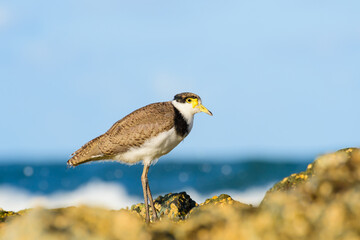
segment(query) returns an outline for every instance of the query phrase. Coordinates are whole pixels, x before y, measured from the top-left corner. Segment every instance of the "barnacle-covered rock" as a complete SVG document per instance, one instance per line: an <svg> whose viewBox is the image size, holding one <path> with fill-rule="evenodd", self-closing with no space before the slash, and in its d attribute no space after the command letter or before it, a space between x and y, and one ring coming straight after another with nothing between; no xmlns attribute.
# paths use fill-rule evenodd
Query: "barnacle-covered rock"
<svg viewBox="0 0 360 240"><path fill-rule="evenodd" d="M176 221L185 219L186 215L190 212L191 209L198 205L197 203L191 199L189 195L184 192L178 193L170 193L163 196L159 196L154 202L155 207L157 211L158 218L168 218ZM134 211L144 218L145 218L145 207L144 203L141 203L131 206L131 211ZM152 216L152 210L150 206L150 216Z"/></svg>

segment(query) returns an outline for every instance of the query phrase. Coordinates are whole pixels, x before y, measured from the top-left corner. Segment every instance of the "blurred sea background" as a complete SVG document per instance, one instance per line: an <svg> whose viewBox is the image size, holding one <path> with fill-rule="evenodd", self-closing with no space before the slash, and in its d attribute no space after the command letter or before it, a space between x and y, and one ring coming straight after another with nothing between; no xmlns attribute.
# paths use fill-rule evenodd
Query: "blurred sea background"
<svg viewBox="0 0 360 240"><path fill-rule="evenodd" d="M16 211L33 206L45 206L51 208L83 204L106 207L116 209L130 207L133 203L143 202L142 187L140 179L142 171L142 165L127 166L113 162L104 164L86 164L74 169L66 169L65 164L7 164L0 167L0 207ZM204 202L207 198L224 193L229 194L237 200L255 205L259 204L267 190L276 182L293 173L303 171L306 167L306 162L288 162L266 161L255 159L240 162L235 160L226 162L202 160L184 163L181 159L172 160L161 162L150 168L149 175L150 186L154 196L163 195L168 193L185 191L198 203Z"/></svg>
<svg viewBox="0 0 360 240"><path fill-rule="evenodd" d="M185 191L198 203L218 193L225 193L242 202L256 204L260 202L265 192L272 184L293 173L301 171L319 155L347 147L359 147L360 59L360 1L303 1L299 2L279 1L170 1L60 1L5 1L0 3L0 209L17 210L36 206L57 207L81 204L99 205L116 209L143 201L140 178L142 165L127 166L116 163L92 163L73 168L66 168L66 162L72 153L88 141L103 133L115 122L134 110L150 103L170 100L179 92L190 91L200 95L204 105L215 115L196 114L192 132L180 145L149 169L149 182L155 198L162 193Z"/></svg>

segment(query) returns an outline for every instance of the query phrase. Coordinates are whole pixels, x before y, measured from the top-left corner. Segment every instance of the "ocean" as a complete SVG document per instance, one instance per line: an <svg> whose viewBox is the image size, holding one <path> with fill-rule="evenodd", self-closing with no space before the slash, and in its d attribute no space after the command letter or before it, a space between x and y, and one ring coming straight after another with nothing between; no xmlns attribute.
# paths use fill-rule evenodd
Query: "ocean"
<svg viewBox="0 0 360 240"><path fill-rule="evenodd" d="M52 164L46 163L28 163L4 164L0 165L0 208L14 211L39 206L53 208L71 206L80 204L104 207L115 209L129 207L133 204L143 202L143 196L140 178L143 166L139 164L130 166L112 162L97 162L86 164L73 168L67 168L66 159L62 162L50 160L46 162L57 162ZM225 192L236 200L255 205L259 204L267 190L276 182L293 173L303 171L312 160L295 161L291 160L272 161L259 159L253 159L245 161L213 161L199 160L182 163L181 158L177 161L165 161L161 159L157 164L150 167L149 176L150 187L154 198L162 194L186 191L196 202L201 203L206 199Z"/></svg>

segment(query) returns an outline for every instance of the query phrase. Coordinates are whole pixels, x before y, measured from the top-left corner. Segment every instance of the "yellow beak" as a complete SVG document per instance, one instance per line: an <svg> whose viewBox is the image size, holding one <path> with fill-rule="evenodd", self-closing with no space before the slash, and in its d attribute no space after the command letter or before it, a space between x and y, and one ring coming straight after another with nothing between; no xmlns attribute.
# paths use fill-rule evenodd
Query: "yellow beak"
<svg viewBox="0 0 360 240"><path fill-rule="evenodd" d="M200 104L197 106L200 110L201 111L208 114L208 115L212 116L214 115L210 112L212 111L210 111L205 107L201 104Z"/></svg>

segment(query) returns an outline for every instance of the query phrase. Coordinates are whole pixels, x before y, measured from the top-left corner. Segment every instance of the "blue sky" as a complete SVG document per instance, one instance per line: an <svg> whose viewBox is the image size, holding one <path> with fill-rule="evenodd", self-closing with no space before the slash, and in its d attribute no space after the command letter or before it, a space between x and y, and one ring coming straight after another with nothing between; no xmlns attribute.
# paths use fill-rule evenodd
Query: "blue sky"
<svg viewBox="0 0 360 240"><path fill-rule="evenodd" d="M192 132L183 143L174 150L169 157L192 156L201 157L224 156L308 156L335 150L340 148L360 145L360 93L360 28L359 1L187 1L67 1L1 1L0 6L0 97L2 113L0 120L0 156L25 156L29 157L52 156L66 157L83 144L106 131L113 123L132 111L149 103L171 100L177 92L191 91L201 95L204 105L214 113L213 117L203 114L197 114Z"/></svg>

